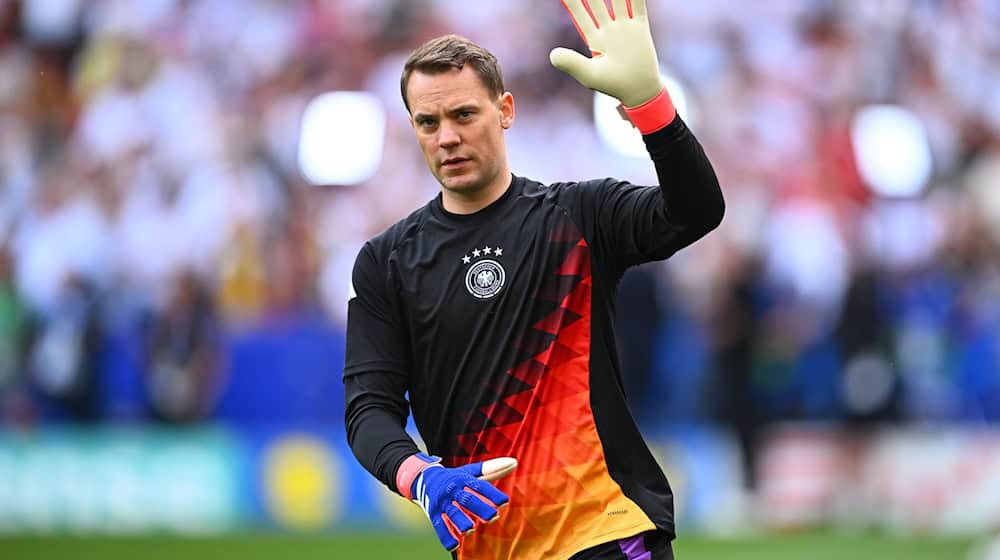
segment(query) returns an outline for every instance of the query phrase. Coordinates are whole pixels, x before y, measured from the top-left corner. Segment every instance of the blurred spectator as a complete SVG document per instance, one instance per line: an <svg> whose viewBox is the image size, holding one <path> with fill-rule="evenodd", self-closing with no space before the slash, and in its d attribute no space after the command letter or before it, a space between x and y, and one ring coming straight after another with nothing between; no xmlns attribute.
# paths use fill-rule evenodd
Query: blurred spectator
<svg viewBox="0 0 1000 560"><path fill-rule="evenodd" d="M210 400L215 390L213 376L217 373L220 353L220 341L214 300L204 284L192 271L183 271L176 279L165 308L154 316L150 329L147 353L149 399L154 417L174 424L202 420L212 404Z"/></svg>
<svg viewBox="0 0 1000 560"><path fill-rule="evenodd" d="M98 406L98 363L103 335L96 293L92 285L78 275L68 274L64 278L57 295L47 308L34 315L28 367L31 371L35 388L47 400L42 412L44 417L55 419L67 419L78 422L93 422L101 419L102 413Z"/></svg>
<svg viewBox="0 0 1000 560"><path fill-rule="evenodd" d="M898 420L900 416L900 383L891 335L891 320L884 291L888 289L879 274L874 269L865 269L855 274L846 296L836 334L844 364L842 392L848 420L863 427L886 421Z"/></svg>
<svg viewBox="0 0 1000 560"><path fill-rule="evenodd" d="M26 322L26 315L18 294L14 288L10 251L6 244L0 241L0 419L16 421L18 403L23 403L25 384L23 364L25 350Z"/></svg>
<svg viewBox="0 0 1000 560"><path fill-rule="evenodd" d="M714 344L716 381L715 410L722 422L736 436L741 452L744 483L753 490L756 480L757 446L765 418L759 407L753 387L755 356L759 343L760 323L760 311L756 304L756 280L759 276L758 266L751 257L734 252L727 263L726 276L712 322L715 337Z"/></svg>
<svg viewBox="0 0 1000 560"><path fill-rule="evenodd" d="M335 386L351 266L361 242L433 197L437 188L420 158L398 90L399 68L408 51L431 36L454 31L480 42L499 55L520 116L507 141L515 172L547 181L613 176L644 184L656 180L648 160L617 155L595 130L591 94L549 67L547 52L556 45L584 48L561 6L527 1L462 6L436 0L335 1L207 0L29 2L0 0L0 239L10 256L0 272L0 356L30 337L31 393L13 381L1 401L19 417L156 418L180 422L212 417L249 423L256 415L328 422L342 405ZM732 2L663 0L651 14L663 64L688 90L690 120L715 165L730 203L723 229L661 266L638 270L624 278L619 309L625 379L643 422L721 419L737 431L749 463L758 425L774 419L821 419L872 425L887 420L1000 420L1000 140L1000 8L990 0L870 2L761 1L751 10L733 10ZM374 177L355 186L306 186L297 161L303 111L311 99L330 90L369 90L386 109L383 158ZM859 109L871 104L899 105L919 117L934 165L918 196L889 200L876 194L860 166L853 130ZM265 408L277 377L289 407ZM0 381L18 378L14 362L4 360ZM142 316L156 316L153 336L144 340ZM23 317L38 317L33 336L26 337Z"/></svg>

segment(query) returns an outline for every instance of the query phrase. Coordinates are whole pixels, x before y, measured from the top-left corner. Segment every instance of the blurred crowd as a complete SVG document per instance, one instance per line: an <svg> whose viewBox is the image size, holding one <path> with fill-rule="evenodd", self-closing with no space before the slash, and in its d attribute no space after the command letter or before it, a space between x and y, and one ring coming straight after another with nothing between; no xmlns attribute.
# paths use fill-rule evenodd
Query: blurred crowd
<svg viewBox="0 0 1000 560"><path fill-rule="evenodd" d="M624 157L606 147L593 127L592 94L549 66L548 51L555 46L584 47L559 1L458 2L453 0L38 0L0 0L0 417L6 423L156 419L172 422L260 417L258 404L278 399L272 384L323 386L326 393L301 392L311 411L342 411L337 359L255 359L247 339L276 352L309 338L314 347L342 344L350 270L361 243L433 197L438 187L425 168L399 97L399 73L408 52L428 38L453 31L471 38L497 54L518 110L507 144L514 172L544 181L614 176L649 185L657 180L648 160ZM758 427L772 420L825 420L857 425L899 421L993 421L1000 419L1000 0L763 0L745 4L729 0L647 0L661 62L688 89L690 122L714 164L728 200L722 228L670 260L634 269L623 281L618 312L626 380L640 419L646 425L713 419L732 425L750 447ZM336 90L371 91L387 112L383 162L373 178L359 185L308 185L298 168L297 145L303 109L318 94ZM859 174L850 129L857 109L872 104L895 104L913 111L926 126L934 167L926 189L918 196L892 199L876 196ZM315 327L314 337L288 336L304 322Z"/></svg>

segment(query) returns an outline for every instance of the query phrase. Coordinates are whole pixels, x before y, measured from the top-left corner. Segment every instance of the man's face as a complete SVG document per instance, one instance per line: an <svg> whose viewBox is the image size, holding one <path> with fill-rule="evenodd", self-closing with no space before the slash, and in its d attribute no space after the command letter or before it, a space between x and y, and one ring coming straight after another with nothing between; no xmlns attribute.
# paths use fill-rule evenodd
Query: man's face
<svg viewBox="0 0 1000 560"><path fill-rule="evenodd" d="M492 185L507 167L503 130L512 124L514 116L513 98L508 92L494 99L483 84L475 71L467 64L461 70L455 69L440 73L428 74L417 71L410 76L407 90L411 113L411 121L426 161L432 173L444 188L455 193L467 196Z"/></svg>

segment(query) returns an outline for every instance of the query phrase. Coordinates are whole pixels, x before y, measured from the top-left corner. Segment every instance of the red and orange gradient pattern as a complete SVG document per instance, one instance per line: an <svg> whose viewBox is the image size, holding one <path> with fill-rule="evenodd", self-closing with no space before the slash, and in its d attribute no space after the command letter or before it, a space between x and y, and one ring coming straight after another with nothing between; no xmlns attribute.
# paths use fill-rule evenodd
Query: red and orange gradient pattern
<svg viewBox="0 0 1000 560"><path fill-rule="evenodd" d="M591 406L590 393L591 296L592 284L590 249L576 231L576 242L555 274L566 292L557 308L533 327L555 338L544 350L506 373L531 388L511 394L479 410L490 420L488 427L476 433L459 436L459 445L472 455L460 459L465 463L501 456L517 457L519 464L513 475L494 483L512 498L496 523L478 526L475 531L465 536L457 554L461 560L530 559L565 558L579 550L655 528L652 522L609 475ZM570 283L565 277L576 277Z"/></svg>

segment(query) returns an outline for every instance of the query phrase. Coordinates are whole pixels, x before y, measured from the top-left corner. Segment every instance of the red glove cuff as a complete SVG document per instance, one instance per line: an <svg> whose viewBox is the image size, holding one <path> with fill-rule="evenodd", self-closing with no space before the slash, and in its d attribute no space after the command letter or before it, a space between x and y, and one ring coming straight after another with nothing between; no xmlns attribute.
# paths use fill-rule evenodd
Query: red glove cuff
<svg viewBox="0 0 1000 560"><path fill-rule="evenodd" d="M413 482L422 471L436 463L429 462L421 458L417 455L410 455L399 467L396 474L396 483L397 489L402 496L410 500L413 500L412 491Z"/></svg>
<svg viewBox="0 0 1000 560"><path fill-rule="evenodd" d="M677 113L673 103L665 87L653 99L635 108L623 107L630 120L640 131L644 135L652 133L665 127L673 121Z"/></svg>

